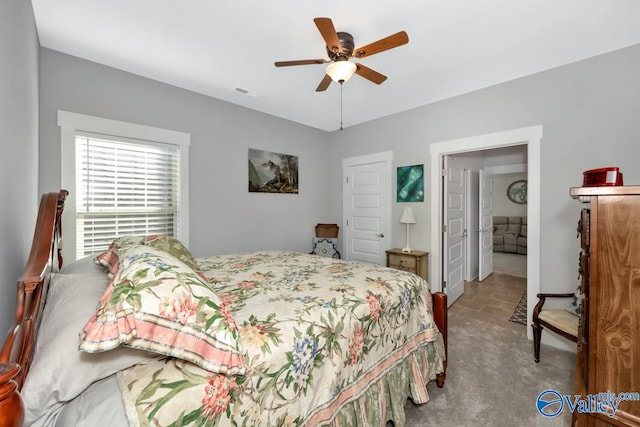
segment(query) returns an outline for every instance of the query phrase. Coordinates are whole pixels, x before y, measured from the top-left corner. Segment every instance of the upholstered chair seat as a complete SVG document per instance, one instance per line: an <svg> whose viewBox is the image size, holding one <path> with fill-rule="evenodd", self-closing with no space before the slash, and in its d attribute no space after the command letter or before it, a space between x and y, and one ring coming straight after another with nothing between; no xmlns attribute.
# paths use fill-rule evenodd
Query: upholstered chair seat
<svg viewBox="0 0 640 427"><path fill-rule="evenodd" d="M576 293L557 294L547 293L541 293L536 296L540 299L533 310L532 323L534 346L534 359L536 363L540 361L540 346L542 330L545 328L577 344L578 329L580 318L580 311L579 309L581 301L577 300ZM566 299L573 298L573 305L566 309L548 308L543 307L547 298L559 298Z"/></svg>

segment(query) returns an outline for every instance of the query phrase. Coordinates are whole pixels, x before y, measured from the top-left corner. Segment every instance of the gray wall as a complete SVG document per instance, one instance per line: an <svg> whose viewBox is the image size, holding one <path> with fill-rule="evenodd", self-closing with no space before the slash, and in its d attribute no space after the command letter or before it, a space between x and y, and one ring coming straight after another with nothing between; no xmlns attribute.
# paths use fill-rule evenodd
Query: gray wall
<svg viewBox="0 0 640 427"><path fill-rule="evenodd" d="M38 193L37 189L38 133L38 65L39 45L31 3L23 0L1 0L0 5L0 127L0 148L2 152L0 159L0 201L0 282L0 342L4 340L5 333L9 328L14 310L16 281L22 272L28 255L37 212Z"/></svg>
<svg viewBox="0 0 640 427"><path fill-rule="evenodd" d="M639 184L640 134L640 44L631 47L429 105L333 133L332 144L334 175L340 175L342 158L394 149L396 166L425 162L425 178L430 176L429 147L431 143L537 125L543 125L543 139L541 143L541 286L543 291L575 289L578 246L575 232L580 204L569 197L569 187L581 185L583 170L605 166L619 166L623 172L625 184ZM412 238L415 248L430 250L430 209L432 198L429 186L426 182L425 202L413 209L420 222ZM402 243L401 224L394 224L394 246ZM335 194L333 203L336 217L341 210L340 194ZM393 218L399 218L401 207L394 202ZM339 177L332 185L339 189Z"/></svg>
<svg viewBox="0 0 640 427"><path fill-rule="evenodd" d="M190 133L190 250L197 256L261 249L283 249L310 251L314 225L318 222L339 222L340 216L332 216L326 201L332 195L325 168L329 157L326 147L327 133L261 113L51 50L43 48L41 52L40 135L40 191L56 191L60 186L60 131L57 125L57 109ZM254 148L299 156L299 195L248 193L248 148Z"/></svg>

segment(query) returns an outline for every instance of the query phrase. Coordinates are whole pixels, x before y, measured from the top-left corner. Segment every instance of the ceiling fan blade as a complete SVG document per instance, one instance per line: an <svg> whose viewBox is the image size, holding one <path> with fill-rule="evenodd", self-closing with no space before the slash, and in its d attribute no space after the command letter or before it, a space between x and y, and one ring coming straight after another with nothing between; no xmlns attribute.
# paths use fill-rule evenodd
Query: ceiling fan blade
<svg viewBox="0 0 640 427"><path fill-rule="evenodd" d="M313 19L326 44L329 50L337 54L342 48L336 31L331 19L323 17L318 17Z"/></svg>
<svg viewBox="0 0 640 427"><path fill-rule="evenodd" d="M285 61L281 61L275 62L275 66L277 67L294 66L300 65L323 64L330 61L322 59L311 59L309 60L303 60Z"/></svg>
<svg viewBox="0 0 640 427"><path fill-rule="evenodd" d="M409 40L406 32L402 31L367 45L354 50L353 56L360 58L373 55L408 43Z"/></svg>
<svg viewBox="0 0 640 427"><path fill-rule="evenodd" d="M356 66L357 67L355 73L373 82L373 83L380 84L384 82L387 78L386 76L371 69L361 64L357 63Z"/></svg>
<svg viewBox="0 0 640 427"><path fill-rule="evenodd" d="M316 89L317 92L324 91L327 89L332 81L331 77L328 75L326 73L323 79L320 83Z"/></svg>

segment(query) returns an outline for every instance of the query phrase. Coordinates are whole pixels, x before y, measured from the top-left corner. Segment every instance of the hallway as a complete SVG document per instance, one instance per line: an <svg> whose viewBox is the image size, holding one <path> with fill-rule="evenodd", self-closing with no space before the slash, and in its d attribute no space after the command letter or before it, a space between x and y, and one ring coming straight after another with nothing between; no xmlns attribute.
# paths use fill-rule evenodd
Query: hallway
<svg viewBox="0 0 640 427"><path fill-rule="evenodd" d="M449 316L457 316L474 319L482 322L525 333L526 326L509 321L514 310L527 288L527 279L495 272L481 282L476 281L466 282L464 293L449 309Z"/></svg>

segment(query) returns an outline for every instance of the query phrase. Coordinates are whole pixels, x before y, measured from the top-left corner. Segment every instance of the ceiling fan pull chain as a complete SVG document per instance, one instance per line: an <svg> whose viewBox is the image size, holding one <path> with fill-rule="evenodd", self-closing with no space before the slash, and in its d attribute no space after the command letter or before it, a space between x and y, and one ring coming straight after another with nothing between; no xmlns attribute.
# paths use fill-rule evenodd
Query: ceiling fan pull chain
<svg viewBox="0 0 640 427"><path fill-rule="evenodd" d="M342 132L343 128L343 82L340 82L340 114L341 122L340 129Z"/></svg>

